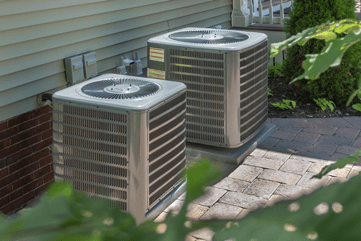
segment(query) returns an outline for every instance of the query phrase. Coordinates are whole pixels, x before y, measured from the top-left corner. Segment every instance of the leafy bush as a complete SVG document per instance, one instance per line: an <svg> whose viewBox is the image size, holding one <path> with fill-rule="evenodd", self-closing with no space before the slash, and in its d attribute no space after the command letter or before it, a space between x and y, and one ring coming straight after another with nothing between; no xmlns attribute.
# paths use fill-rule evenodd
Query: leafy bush
<svg viewBox="0 0 361 241"><path fill-rule="evenodd" d="M294 109L296 105L296 102L291 100L281 100L285 103L278 102L274 103L269 103L272 105L282 110L290 109ZM289 105L292 103L292 106Z"/></svg>
<svg viewBox="0 0 361 241"><path fill-rule="evenodd" d="M324 112L327 108L327 107L330 108L331 112L333 111L335 106L334 102L326 100L325 98L319 98L318 100L314 99L314 100L318 106L320 106Z"/></svg>
<svg viewBox="0 0 361 241"><path fill-rule="evenodd" d="M361 111L361 104L359 103L352 105L353 108L359 111ZM361 91L359 91L357 97L358 95L359 100L361 100Z"/></svg>
<svg viewBox="0 0 361 241"><path fill-rule="evenodd" d="M283 75L280 70L282 66L282 65L277 62L275 62L275 66L268 66L268 77L271 78L275 78L280 76L284 76Z"/></svg>
<svg viewBox="0 0 361 241"><path fill-rule="evenodd" d="M357 89L357 80L361 78L361 43L358 43L349 48L345 53L340 66L329 69L320 75L317 81L303 79L294 83L302 88L303 94L299 98L303 101L309 101L315 98L325 98L335 102L338 106L346 103L347 99L354 90ZM357 20L354 10L355 8L355 0L294 0L293 7L289 15L290 19L285 19L285 30L287 38L309 28L325 22L343 19L347 18ZM301 75L304 71L302 67L302 62L305 58L306 54L320 53L326 44L324 40L312 39L303 46L295 45L287 50L287 56L283 63L281 70L282 74L289 80ZM340 37L345 36L341 33Z"/></svg>

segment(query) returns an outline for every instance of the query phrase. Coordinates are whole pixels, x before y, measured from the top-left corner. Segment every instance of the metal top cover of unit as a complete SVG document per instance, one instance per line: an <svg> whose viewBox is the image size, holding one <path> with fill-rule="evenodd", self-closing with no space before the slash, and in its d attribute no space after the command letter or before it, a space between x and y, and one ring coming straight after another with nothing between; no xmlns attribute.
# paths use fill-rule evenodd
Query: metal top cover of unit
<svg viewBox="0 0 361 241"><path fill-rule="evenodd" d="M117 109L138 110L146 110L157 104L164 99L169 97L177 93L185 88L185 84L178 82L153 79L149 82L149 78L128 76L127 75L111 74L104 74L78 84L56 92L53 96L53 98L66 98L69 102L74 101L78 102L91 103L98 106L104 106Z"/></svg>
<svg viewBox="0 0 361 241"><path fill-rule="evenodd" d="M228 51L235 51L247 48L252 46L258 43L263 41L267 36L266 34L262 33L243 31L220 29L201 28L193 27L188 27L161 35L152 38L148 40L149 43L166 44L166 45L187 47L219 50Z"/></svg>

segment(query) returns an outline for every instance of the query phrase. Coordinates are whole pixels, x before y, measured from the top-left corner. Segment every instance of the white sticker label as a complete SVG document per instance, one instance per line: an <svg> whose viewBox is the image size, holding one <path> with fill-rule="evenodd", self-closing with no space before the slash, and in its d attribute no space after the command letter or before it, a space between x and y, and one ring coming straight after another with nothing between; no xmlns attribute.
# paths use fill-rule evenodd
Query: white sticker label
<svg viewBox="0 0 361 241"><path fill-rule="evenodd" d="M164 49L154 48L151 47L150 49L149 58L151 60L160 62L164 62Z"/></svg>

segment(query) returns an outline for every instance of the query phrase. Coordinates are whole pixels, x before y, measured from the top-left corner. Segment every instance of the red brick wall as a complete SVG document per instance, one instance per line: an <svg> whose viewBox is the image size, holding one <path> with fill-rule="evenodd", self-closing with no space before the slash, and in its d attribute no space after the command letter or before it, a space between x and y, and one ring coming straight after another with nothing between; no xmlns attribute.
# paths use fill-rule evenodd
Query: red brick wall
<svg viewBox="0 0 361 241"><path fill-rule="evenodd" d="M43 192L54 179L51 148L52 138L52 110L51 105L46 105L37 109L1 122L0 123L0 211L6 214L19 208L29 201Z"/></svg>

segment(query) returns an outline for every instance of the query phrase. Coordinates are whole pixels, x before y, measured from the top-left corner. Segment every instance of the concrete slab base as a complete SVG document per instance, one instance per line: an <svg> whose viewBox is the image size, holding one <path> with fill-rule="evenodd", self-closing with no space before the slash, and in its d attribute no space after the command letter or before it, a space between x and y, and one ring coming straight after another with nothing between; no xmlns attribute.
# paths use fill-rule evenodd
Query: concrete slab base
<svg viewBox="0 0 361 241"><path fill-rule="evenodd" d="M224 148L204 145L195 143L191 143L187 142L186 145L186 153L187 157L190 156L193 158L202 158L200 157L208 158L215 161L218 161L235 165L239 165L252 151L256 149L257 145L269 137L276 129L275 124L266 123L265 124L261 131L257 134L245 144L237 148Z"/></svg>

